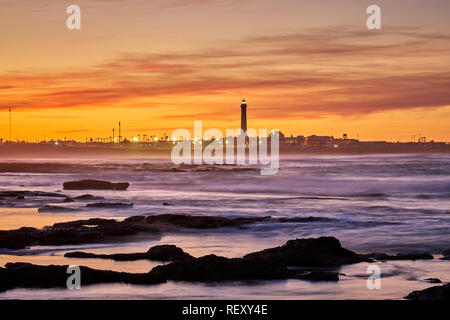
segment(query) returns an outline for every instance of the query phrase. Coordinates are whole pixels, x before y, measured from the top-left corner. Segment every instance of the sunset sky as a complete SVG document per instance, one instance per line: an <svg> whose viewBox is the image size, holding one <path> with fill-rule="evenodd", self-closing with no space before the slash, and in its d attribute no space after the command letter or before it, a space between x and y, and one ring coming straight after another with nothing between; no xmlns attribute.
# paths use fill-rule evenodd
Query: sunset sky
<svg viewBox="0 0 450 320"><path fill-rule="evenodd" d="M379 1L339 0L310 1L294 0L36 0L0 0L0 138L9 139L9 106L13 107L13 138L29 140L52 138L83 139L87 137L110 137L119 120L123 123L124 137L169 133L176 128L192 129L194 120L202 120L205 128L236 128L240 126L240 102L243 96L248 100L249 128L279 128L286 134L350 136L368 140L409 141L414 134L442 141L450 141L450 0L401 0ZM378 4L382 11L382 30L368 30L366 26L366 8L371 4ZM80 5L82 12L82 30L66 29L66 8L72 4Z"/></svg>

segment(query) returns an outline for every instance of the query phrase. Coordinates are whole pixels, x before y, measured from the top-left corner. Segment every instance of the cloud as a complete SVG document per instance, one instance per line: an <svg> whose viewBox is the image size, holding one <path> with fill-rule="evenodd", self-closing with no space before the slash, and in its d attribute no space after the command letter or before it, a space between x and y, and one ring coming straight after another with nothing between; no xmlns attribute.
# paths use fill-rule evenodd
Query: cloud
<svg viewBox="0 0 450 320"><path fill-rule="evenodd" d="M222 40L205 48L189 52L138 53L125 51L109 61L75 72L64 71L51 73L37 70L20 70L0 75L0 105L13 105L17 108L29 109L128 106L150 108L170 104L174 107L181 102L195 112L179 109L177 117L204 116L212 117L215 111L226 117L227 111L224 103L232 98L245 96L250 97L257 103L255 116L263 118L279 117L300 117L306 114L317 116L330 114L348 116L393 109L432 108L450 105L450 66L448 58L450 34L429 33L417 28L396 28L387 26L383 33L375 33L347 28L317 28L295 33L262 35L235 40ZM161 117L173 118L170 114L160 113ZM207 107L208 113L202 110Z"/></svg>
<svg viewBox="0 0 450 320"><path fill-rule="evenodd" d="M151 1L145 0L77 0L75 5L92 10L103 10L107 8L114 8L119 10L123 10L125 5L128 8L135 8L138 10L143 7L162 10L183 8L190 7L200 7L209 6L220 7L237 5L241 6L244 2L254 2L257 0L153 0ZM24 0L3 0L0 6L5 8L5 9L31 13L37 13L43 10L49 11L52 10L61 10L61 7L66 7L74 3L67 1L60 1L56 2L52 0L41 0L32 4L28 1Z"/></svg>

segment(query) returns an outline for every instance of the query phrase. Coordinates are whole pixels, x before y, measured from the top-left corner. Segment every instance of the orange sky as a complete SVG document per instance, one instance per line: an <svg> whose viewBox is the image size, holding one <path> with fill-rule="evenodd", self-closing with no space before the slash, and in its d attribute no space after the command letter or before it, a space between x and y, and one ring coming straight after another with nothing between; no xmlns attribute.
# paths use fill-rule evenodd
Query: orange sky
<svg viewBox="0 0 450 320"><path fill-rule="evenodd" d="M205 127L228 128L239 127L240 101L243 96L248 100L249 128L278 128L287 134L359 135L361 139L407 141L415 134L450 142L450 4L448 0L421 1L417 0L379 1L337 0L316 1L282 0L159 0L147 1L94 0L48 1L0 0L0 137L9 139L8 105L13 107L13 138L31 140L53 138L83 139L87 137L109 137L113 126L122 120L125 137L169 133L176 128L192 128L194 120L202 120ZM366 27L366 7L375 2L382 8L382 30L369 31ZM78 4L82 10L82 31L66 29L66 6Z"/></svg>

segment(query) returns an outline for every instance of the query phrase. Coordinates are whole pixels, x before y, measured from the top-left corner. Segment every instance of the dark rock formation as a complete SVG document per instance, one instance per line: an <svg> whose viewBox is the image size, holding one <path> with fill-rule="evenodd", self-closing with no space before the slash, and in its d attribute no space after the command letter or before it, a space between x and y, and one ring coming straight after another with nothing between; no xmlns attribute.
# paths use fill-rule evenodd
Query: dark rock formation
<svg viewBox="0 0 450 320"><path fill-rule="evenodd" d="M75 244L94 243L113 240L121 237L132 236L141 233L160 235L159 229L150 225L119 222L115 220L101 219L90 219L61 223L57 223L50 227L44 227L43 229L27 228L23 228L16 230L4 231L0 231L0 248L17 249L21 249L33 245L60 245Z"/></svg>
<svg viewBox="0 0 450 320"><path fill-rule="evenodd" d="M442 252L443 256L448 257L450 257L450 248L448 249L446 249L443 253Z"/></svg>
<svg viewBox="0 0 450 320"><path fill-rule="evenodd" d="M446 284L444 285L431 287L423 290L411 292L408 296L405 297L405 299L416 300L450 300L450 284Z"/></svg>
<svg viewBox="0 0 450 320"><path fill-rule="evenodd" d="M230 259L213 255L188 259L153 268L149 273L141 273L137 274L131 273L97 270L80 266L81 286L104 283L118 283L141 284L147 285L163 283L168 280L181 281L188 281L211 282L237 280L258 280L287 279L292 278L313 281L336 281L337 273L317 271L308 272L292 272L280 264L256 259ZM27 263L8 263L4 268L0 268L0 292L16 288L61 288L65 287L69 276L67 272L68 266L40 266Z"/></svg>
<svg viewBox="0 0 450 320"><path fill-rule="evenodd" d="M34 228L22 227L23 228L8 231L4 231L0 230L0 247L10 249L22 249L36 242L38 237L37 232L38 234L38 229Z"/></svg>
<svg viewBox="0 0 450 320"><path fill-rule="evenodd" d="M87 258L113 258L117 260L131 260L139 258L163 260L164 261L177 260L169 264L155 267L147 274L137 274L95 270L81 266L82 285L120 282L136 284L148 284L161 283L167 280L208 282L238 280L300 279L311 281L339 281L339 273L317 270L303 270L289 269L288 265L303 265L326 266L358 262L363 261L357 254L342 248L338 240L331 237L314 239L300 239L288 241L284 246L265 250L247 255L243 258L229 258L210 255L198 258L192 257L176 246L170 245L165 245L153 247L146 253L106 255L100 255L78 252L65 254L65 256ZM50 287L65 287L67 277L67 266L38 266L26 263L14 263L0 269L0 290L7 290L12 288L23 287L43 288ZM104 225L111 225L118 223L113 220L91 219L91 223L95 221ZM82 222L72 222L59 224L74 227L78 227Z"/></svg>
<svg viewBox="0 0 450 320"><path fill-rule="evenodd" d="M390 255L383 253L372 253L368 254L362 254L361 256L368 259L372 259L380 261L399 260L428 260L433 259L433 256L429 254L423 253L414 253L404 254Z"/></svg>
<svg viewBox="0 0 450 320"><path fill-rule="evenodd" d="M290 265L320 266L340 265L340 264L357 262L361 261L356 254L344 249L339 246L341 250L337 249L333 240L326 240L334 243L334 248L329 248L329 244L323 243L325 239L333 239L340 242L333 238L320 238L318 239L300 239L288 241L287 245L290 246L294 243L299 243L303 241L308 242L310 247L308 253L314 255L314 263L311 263L312 260L303 258L297 259L296 257L306 254L304 246L298 245L285 251L281 252L279 248L263 250L264 254L260 252L249 254L242 258L235 258L231 259L214 255L210 255L198 258L187 259L156 267L151 270L150 274L170 280L194 281L206 281L244 280L257 279L265 280L272 279L286 279L290 278L314 281L339 281L339 273L326 271L310 270L301 271L288 269ZM278 254L274 254L266 254L271 250L278 250ZM330 250L338 250L334 254L330 254Z"/></svg>
<svg viewBox="0 0 450 320"><path fill-rule="evenodd" d="M248 224L260 222L271 217L251 217L231 218L227 218L212 216L197 216L189 215L167 214L161 214L163 215L147 216L136 216L125 219L125 222L150 224L155 226L166 227L192 228L199 229L212 229L230 227L238 227L244 224Z"/></svg>
<svg viewBox="0 0 450 320"><path fill-rule="evenodd" d="M68 197L64 199L63 202L64 203L70 203L75 201L72 199L73 198Z"/></svg>
<svg viewBox="0 0 450 320"><path fill-rule="evenodd" d="M180 248L174 245L159 245L153 247L148 250L146 254L148 259L152 260L167 261L176 261L188 259L192 258L192 256L185 252Z"/></svg>
<svg viewBox="0 0 450 320"><path fill-rule="evenodd" d="M339 266L345 264L349 264L361 262L367 260L352 251L342 248L340 243L335 237L322 237L317 239L302 239L290 240L284 246L264 250L259 252L248 254L243 258L258 258L267 261L267 260L282 263L283 265L296 266Z"/></svg>
<svg viewBox="0 0 450 320"><path fill-rule="evenodd" d="M133 203L94 203L90 204L87 204L86 207L91 208L109 208L113 209L124 208L129 208L133 207Z"/></svg>
<svg viewBox="0 0 450 320"><path fill-rule="evenodd" d="M259 252L246 255L244 258L236 258L232 259L210 255L199 258L194 258L176 246L166 245L152 247L147 253L114 254L106 255L77 252L67 253L64 257L87 258L98 258L125 261L139 260L144 259L166 261L178 261L170 264L156 267L151 272L160 277L173 280L198 281L214 281L248 279L282 279L291 278L315 281L339 281L338 273L334 272L315 270L290 270L287 266L337 266L343 264L363 261L356 254L340 247L339 241L334 238L320 238L318 239L299 239L290 241L283 247L268 250L277 250L270 255L264 250L264 255ZM303 240L307 245L302 245Z"/></svg>
<svg viewBox="0 0 450 320"><path fill-rule="evenodd" d="M442 281L440 279L436 278L430 278L423 280L429 283L442 283Z"/></svg>
<svg viewBox="0 0 450 320"><path fill-rule="evenodd" d="M288 241L284 246L265 250L247 255L242 258L236 258L232 259L210 255L195 259L187 259L165 265L155 267L150 273L159 277L174 280L197 281L215 281L249 279L283 279L292 278L316 281L339 281L338 273L325 271L309 270L300 271L288 269L288 266L337 266L364 261L359 255L346 249L342 248L338 240L332 237L313 239L299 239Z"/></svg>
<svg viewBox="0 0 450 320"><path fill-rule="evenodd" d="M157 277L171 280L194 281L213 281L263 279L286 279L290 278L314 281L339 281L339 275L335 272L315 270L292 270L287 267L294 265L307 266L327 266L358 262L362 261L357 254L342 248L338 240L334 238L320 238L318 239L300 239L289 241L283 247L261 251L265 254L260 252L249 254L242 258L229 258L210 255L198 258L193 258L178 247L165 245L153 247L146 253L117 254L109 255L98 255L80 252L68 253L65 257L94 258L100 258L120 260L148 259L166 261L176 261L169 264L156 267L149 273ZM271 250L271 255L266 253ZM302 258L305 254L309 256Z"/></svg>
<svg viewBox="0 0 450 320"><path fill-rule="evenodd" d="M66 190L90 190L88 189L95 190L125 190L129 187L129 183L112 183L107 181L93 180L82 180L78 181L74 181L64 182L63 187Z"/></svg>
<svg viewBox="0 0 450 320"><path fill-rule="evenodd" d="M87 201L100 200L104 200L104 197L91 195L92 194L86 194L79 196L71 198L75 200Z"/></svg>
<svg viewBox="0 0 450 320"><path fill-rule="evenodd" d="M200 216L163 214L152 216L137 216L128 218L123 221L104 219L79 220L61 223L57 223L52 226L41 229L23 228L16 230L0 231L0 248L17 249L25 248L32 245L59 245L93 243L113 240L114 238L132 236L140 234L148 234L159 235L166 230L176 231L180 229L200 229L237 228L247 224L253 224L270 221L270 217L250 217L228 218L209 216ZM271 258L277 257L281 260L291 261L295 265L317 264L321 265L322 261L335 261L330 265L359 262L365 260L358 255L341 247L339 241L334 238L292 240L282 247L267 250L253 254ZM53 211L63 210L60 207L45 207L44 210Z"/></svg>
<svg viewBox="0 0 450 320"><path fill-rule="evenodd" d="M38 209L38 213L53 212L72 212L77 210L73 208L71 208L63 207L50 205L46 205L43 207Z"/></svg>
<svg viewBox="0 0 450 320"><path fill-rule="evenodd" d="M339 281L339 273L335 272L323 271L307 271L297 272L291 271L291 277L294 278L303 280L316 281Z"/></svg>
<svg viewBox="0 0 450 320"><path fill-rule="evenodd" d="M74 244L95 243L103 241L109 241L119 237L133 236L139 234L147 234L160 235L162 227L167 227L188 228L211 229L226 227L238 227L243 224L256 223L267 218L264 217L237 218L231 219L209 216L170 215L140 216L128 218L123 221L110 220L106 219L98 219L80 220L61 223L57 223L50 227L46 227L42 229L27 228L23 228L16 230L0 231L0 248L17 249L21 249L31 245L59 245Z"/></svg>
<svg viewBox="0 0 450 320"><path fill-rule="evenodd" d="M138 253L116 254L97 254L81 252L70 252L65 254L64 257L75 258L88 258L109 259L119 261L127 261L146 260L169 261L175 261L187 259L192 258L189 254L184 252L182 249L177 247L173 245L159 245L149 249L147 253Z"/></svg>
<svg viewBox="0 0 450 320"><path fill-rule="evenodd" d="M397 254L394 258L393 260L430 260L434 259L432 255L431 254L423 253L408 253L406 254Z"/></svg>
<svg viewBox="0 0 450 320"><path fill-rule="evenodd" d="M259 259L241 259L237 258L231 259L214 255L210 255L194 259L189 259L156 267L151 270L150 274L158 278L185 281L201 281L203 282L216 281L261 279L259 280L277 279L287 279L290 274L287 268L281 264L268 261L262 261Z"/></svg>
<svg viewBox="0 0 450 320"><path fill-rule="evenodd" d="M4 268L0 268L0 291L23 287L24 288L43 288L66 287L67 280L70 275L66 273L68 266L57 266L53 265L47 266L40 266L27 263L7 263ZM104 283L112 283L147 284L156 284L165 282L165 280L154 276L148 273L142 274L136 274L120 272L97 270L86 267L80 267L81 277L81 286L86 285Z"/></svg>
<svg viewBox="0 0 450 320"><path fill-rule="evenodd" d="M0 191L0 197L5 198L36 197L48 197L65 198L66 196L62 194L58 193L47 192L37 191Z"/></svg>
<svg viewBox="0 0 450 320"><path fill-rule="evenodd" d="M311 216L310 217L306 217L286 218L273 218L272 220L273 222L288 223L293 223L312 222L326 222L333 221L333 219L324 217L315 217Z"/></svg>
<svg viewBox="0 0 450 320"><path fill-rule="evenodd" d="M93 258L100 259L107 259L119 261L127 261L146 260L148 259L146 253L139 253L117 254L98 254L77 251L73 252L69 252L64 255L64 257L71 258L82 258L89 259Z"/></svg>

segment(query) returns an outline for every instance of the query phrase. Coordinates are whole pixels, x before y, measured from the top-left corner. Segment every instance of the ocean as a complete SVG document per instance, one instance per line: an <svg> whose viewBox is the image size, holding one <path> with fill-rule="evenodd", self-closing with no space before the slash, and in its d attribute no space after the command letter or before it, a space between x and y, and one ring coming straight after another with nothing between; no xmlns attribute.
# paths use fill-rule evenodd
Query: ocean
<svg viewBox="0 0 450 320"><path fill-rule="evenodd" d="M37 246L21 250L0 249L0 265L10 262L28 262L38 264L81 265L99 269L135 272L146 272L160 263L153 261L118 262L109 260L63 258L64 253L77 250L98 253L144 252L156 244L175 244L196 257L213 253L228 257L241 257L250 252L282 245L289 239L329 236L339 239L343 247L359 253L384 252L389 254L417 252L432 253L435 260L393 261L379 263L382 278L380 290L369 290L366 285L368 262L340 267L340 282L314 283L302 280L258 281L244 281L206 284L169 281L165 284L144 286L117 284L85 286L80 290L54 289L15 289L0 293L0 298L25 299L401 299L413 290L419 290L432 286L424 279L435 278L450 282L450 261L438 260L442 252L450 247L450 155L399 155L329 156L281 156L279 174L272 176L262 176L258 167L218 166L177 166L164 158L33 159L0 160L0 189L58 192L72 197L88 193L104 197L107 202L134 203L130 209L87 209L84 202L62 203L61 198L34 198L12 201L0 200L0 230L8 230L23 227L43 227L58 222L98 217L120 219L138 215L175 214L209 215L227 217L255 216L327 218L305 222L279 223L261 223L242 227L210 230L184 230L145 237L133 238L128 242L70 246ZM131 183L128 191L72 191L62 190L63 181L93 179ZM38 213L37 209L45 205L63 206L74 209L66 212Z"/></svg>

